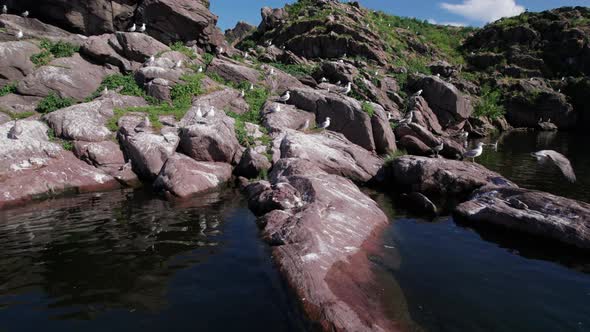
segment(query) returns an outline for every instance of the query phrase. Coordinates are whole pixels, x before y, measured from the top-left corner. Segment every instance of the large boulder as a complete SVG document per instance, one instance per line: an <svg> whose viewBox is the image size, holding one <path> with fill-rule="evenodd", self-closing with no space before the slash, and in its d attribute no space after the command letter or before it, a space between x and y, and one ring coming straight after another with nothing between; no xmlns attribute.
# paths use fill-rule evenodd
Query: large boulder
<svg viewBox="0 0 590 332"><path fill-rule="evenodd" d="M118 43L116 45L121 47L120 54L129 60L142 63L146 61L150 56L159 54L169 50L169 47L149 36L149 35L137 32L117 32L115 35Z"/></svg>
<svg viewBox="0 0 590 332"><path fill-rule="evenodd" d="M231 165L225 163L207 162L200 162L179 153L176 153L169 157L160 172L154 183L154 188L164 191L176 197L183 198L218 187L221 184L228 181L231 177L232 171Z"/></svg>
<svg viewBox="0 0 590 332"><path fill-rule="evenodd" d="M200 105L204 111L207 110L212 106L219 110L223 110L226 112L232 112L238 114L242 114L249 111L249 106L245 99L240 96L240 92L232 88L225 88L200 96L193 100L193 104Z"/></svg>
<svg viewBox="0 0 590 332"><path fill-rule="evenodd" d="M198 161L221 162L236 164L239 162L241 148L235 133L235 120L227 116L223 111L219 110L215 111L215 116L211 116L204 118L197 118L196 111L199 106L193 106L181 121L182 126L180 134L180 142L179 151L189 156ZM202 108L204 114L208 109Z"/></svg>
<svg viewBox="0 0 590 332"><path fill-rule="evenodd" d="M107 121L114 116L114 108L121 108L147 106L147 102L142 97L129 96L121 95L115 92L108 92L99 98L87 103L78 104L52 112L44 116L44 118L59 137L72 140L79 140L91 142L98 142L109 139L113 133L106 126Z"/></svg>
<svg viewBox="0 0 590 332"><path fill-rule="evenodd" d="M373 131L370 117L362 108L361 104L355 99L345 96L325 91L306 88L299 88L291 90L291 96L289 103L294 105L298 108L315 114L318 122L322 122L328 117L332 118L329 130L341 133L350 141L370 151L375 151L375 143L373 137Z"/></svg>
<svg viewBox="0 0 590 332"><path fill-rule="evenodd" d="M371 246L376 243L378 231L387 225L387 218L375 202L362 193L352 182L339 176L328 174L320 170L311 162L294 159L282 159L274 168L271 175L272 183L257 183L248 188L252 209L264 213L259 222L264 239L272 245L272 255L289 286L293 289L306 317L320 330L355 331L375 331L396 330L395 324L386 316L379 300L379 296L372 279L371 264L368 258Z"/></svg>
<svg viewBox="0 0 590 332"><path fill-rule="evenodd" d="M411 77L409 85L414 91L423 90L422 95L436 115L442 126L446 128L457 124L461 124L471 116L473 112L473 108L470 99L462 93L452 84L436 76L431 76L417 75Z"/></svg>
<svg viewBox="0 0 590 332"><path fill-rule="evenodd" d="M117 182L114 178L78 159L70 152L65 150L59 145L49 141L47 134L48 127L40 121L19 120L18 124L22 129L22 134L16 139L8 138L8 133L15 123L11 121L0 126L0 186L2 190L0 197L0 208L24 202L33 199L69 191L75 192L97 190L105 190L118 186Z"/></svg>
<svg viewBox="0 0 590 332"><path fill-rule="evenodd" d="M371 117L371 122L374 140L377 153L382 154L387 154L395 152L397 150L396 139L395 135L390 124L387 113L379 104L371 103L372 108L374 113Z"/></svg>
<svg viewBox="0 0 590 332"><path fill-rule="evenodd" d="M137 186L140 184L138 178L132 170L130 162L126 162L123 153L118 144L110 140L99 142L91 142L77 141L74 145L74 153L78 158L110 175L123 184L129 186Z"/></svg>
<svg viewBox="0 0 590 332"><path fill-rule="evenodd" d="M285 129L303 129L306 123L308 123L308 129L312 129L315 124L315 115L316 114L297 109L294 105L285 105L272 102L266 102L262 109L264 127L271 133L279 132ZM280 111L274 111L280 106Z"/></svg>
<svg viewBox="0 0 590 332"><path fill-rule="evenodd" d="M429 156L432 152L431 148L418 138L415 136L409 134L401 137L399 144L402 148L406 150L410 155L423 156Z"/></svg>
<svg viewBox="0 0 590 332"><path fill-rule="evenodd" d="M243 154L241 159L235 170L235 174L247 178L254 178L258 177L262 175L270 169L272 165L268 159L266 155L256 152L254 149L248 148Z"/></svg>
<svg viewBox="0 0 590 332"><path fill-rule="evenodd" d="M48 65L40 67L18 83L17 90L19 94L32 96L45 97L53 93L58 95L63 98L70 98L81 101L90 95L98 89L104 77L113 72L105 68L89 63L76 53L73 57L55 59Z"/></svg>
<svg viewBox="0 0 590 332"><path fill-rule="evenodd" d="M32 96L24 96L16 94L8 94L0 97L0 110L7 113L16 114L32 113L35 112L37 104L43 98Z"/></svg>
<svg viewBox="0 0 590 332"><path fill-rule="evenodd" d="M477 225L481 223L491 224L526 233L555 240L584 249L590 249L590 204L560 197L547 193L517 188L483 188L476 192L470 200L458 206L455 211L456 215L471 224Z"/></svg>
<svg viewBox="0 0 590 332"><path fill-rule="evenodd" d="M26 41L0 42L0 88L12 82L17 82L33 71L35 66L30 59L32 55L41 52L38 46L30 42Z"/></svg>
<svg viewBox="0 0 590 332"><path fill-rule="evenodd" d="M233 60L214 58L207 68L207 74L214 74L218 75L225 80L238 84L245 82L249 82L255 85L262 74L253 68L245 66L236 61L231 61Z"/></svg>
<svg viewBox="0 0 590 332"><path fill-rule="evenodd" d="M421 125L421 126L438 135L443 135L444 131L441 126L436 115L434 113L430 108L428 104L424 98L420 96L415 96L410 99L410 104L409 109L414 111L414 119L413 121Z"/></svg>
<svg viewBox="0 0 590 332"><path fill-rule="evenodd" d="M24 39L28 39L32 38L39 39L48 39L55 42L58 41L63 41L75 44L76 45L80 45L84 42L85 36L72 34L53 25L46 24L34 18L26 18L14 15L5 14L0 16L0 28L13 32L8 37L6 34L0 32L0 40L16 40L16 32L20 30L23 31ZM21 14L24 10L28 10L31 12L37 5L36 0L34 5L17 12Z"/></svg>
<svg viewBox="0 0 590 332"><path fill-rule="evenodd" d="M442 159L436 159L413 156L405 156L394 159L391 165L391 179L393 184L404 190L412 192L419 192L427 194L433 194L441 196L454 196L460 198L468 196L475 190L487 185L513 187L517 187L515 185L497 173L493 172L482 166L476 163Z"/></svg>
<svg viewBox="0 0 590 332"><path fill-rule="evenodd" d="M352 143L340 134L328 131L312 134L305 134L297 131L289 130L285 130L285 134L280 143L280 154L281 158L296 158L309 161L327 173L340 175L359 183L365 183L371 181L376 176L382 165L382 160L363 148Z"/></svg>
<svg viewBox="0 0 590 332"><path fill-rule="evenodd" d="M230 44L235 46L237 44L245 37L252 33L256 28L248 23L241 21L239 21L234 28L225 30L224 34L226 39Z"/></svg>

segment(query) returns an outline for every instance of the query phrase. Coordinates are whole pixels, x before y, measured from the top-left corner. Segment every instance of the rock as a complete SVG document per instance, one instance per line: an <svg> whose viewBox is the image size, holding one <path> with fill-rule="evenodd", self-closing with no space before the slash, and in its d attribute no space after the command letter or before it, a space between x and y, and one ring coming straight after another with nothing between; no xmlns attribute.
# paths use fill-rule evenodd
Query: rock
<svg viewBox="0 0 590 332"><path fill-rule="evenodd" d="M283 23L288 16L287 12L284 8L273 9L269 7L262 7L261 12L262 20L258 28L260 32L264 32L273 29Z"/></svg>
<svg viewBox="0 0 590 332"><path fill-rule="evenodd" d="M19 82L17 89L18 94L42 97L46 97L52 93L56 94L63 98L72 98L78 101L82 101L98 89L104 77L112 72L102 67L90 63L85 60L78 54L74 54L74 56L67 58L59 58L51 61L49 65L43 66L38 68L32 73Z"/></svg>
<svg viewBox="0 0 590 332"><path fill-rule="evenodd" d="M458 90L454 85L443 80L435 76L430 76L418 75L411 77L409 84L414 91L423 90L422 95L437 117L442 126L446 128L465 121L473 114L473 108L469 99Z"/></svg>
<svg viewBox="0 0 590 332"><path fill-rule="evenodd" d="M182 127L180 135L181 140L180 142L179 151L189 156L198 161L222 162L234 164L238 163L240 156L241 148L235 134L235 121L220 110L216 111L215 117L211 118L196 118L196 111L197 107L193 106L181 121ZM201 111L205 113L205 108Z"/></svg>
<svg viewBox="0 0 590 332"><path fill-rule="evenodd" d="M292 105L286 105L267 101L262 109L264 127L271 133L275 133L287 129L300 130L308 121L308 131L315 127L315 114L298 109ZM279 112L275 112L276 106L280 106L281 110Z"/></svg>
<svg viewBox="0 0 590 332"><path fill-rule="evenodd" d="M0 109L8 113L17 114L21 114L28 113L35 114L36 107L38 103L42 98L38 97L30 96L25 96L14 94L8 94L0 97Z"/></svg>
<svg viewBox="0 0 590 332"><path fill-rule="evenodd" d="M444 131L441 126L439 122L437 117L428 105L428 104L424 98L420 96L415 96L410 99L410 104L409 109L414 111L414 120L413 121L432 132L438 135L443 135Z"/></svg>
<svg viewBox="0 0 590 332"><path fill-rule="evenodd" d="M101 171L79 160L71 153L64 150L60 145L50 142L47 135L48 127L40 121L19 120L19 124L23 129L23 133L16 139L9 139L7 134L15 123L9 122L0 126L0 186L2 190L0 197L0 208L15 205L29 200L52 195L67 191L76 191L107 190L117 186L115 179Z"/></svg>
<svg viewBox="0 0 590 332"><path fill-rule="evenodd" d="M0 112L0 125L10 121L13 119L8 115L4 113Z"/></svg>
<svg viewBox="0 0 590 332"><path fill-rule="evenodd" d="M319 90L315 90L307 88L298 88L291 90L291 96L289 103L294 105L298 108L315 114L318 123L323 122L327 117L331 117L331 124L329 130L341 133L350 141L370 151L375 151L375 143L373 137L373 131L369 115L363 111L360 103L352 98L341 95Z"/></svg>
<svg viewBox="0 0 590 332"><path fill-rule="evenodd" d="M243 40L247 36L257 28L243 21L239 21L234 28L225 30L224 34L226 39L230 44L230 45L234 46Z"/></svg>
<svg viewBox="0 0 590 332"><path fill-rule="evenodd" d="M60 41L68 42L76 45L80 45L84 42L85 36L77 35L70 33L55 26L44 23L35 18L26 18L14 15L5 14L0 16L0 28L15 32L22 30L25 38L43 39L48 39L55 42ZM16 40L15 33L12 33L10 39L6 40ZM36 3L26 9L36 8L39 5ZM17 6L12 6L8 4L9 8L14 8ZM24 9L18 13L24 12ZM14 0L18 2L20 0Z"/></svg>
<svg viewBox="0 0 590 332"><path fill-rule="evenodd" d="M240 96L240 92L232 88L225 88L220 90L200 96L193 101L193 104L202 106L203 111L208 110L210 106L214 106L216 110L224 110L224 112L232 112L238 114L242 114L249 111L249 106L245 99Z"/></svg>
<svg viewBox="0 0 590 332"><path fill-rule="evenodd" d="M359 76L359 72L357 68L353 65L347 62L341 63L337 61L326 61L321 64L320 71L315 77L317 81L320 81L323 76L330 82L354 82L354 78Z"/></svg>
<svg viewBox="0 0 590 332"><path fill-rule="evenodd" d="M365 183L371 181L377 174L382 164L382 161L363 148L354 144L346 139L343 135L328 131L314 134L306 134L291 130L285 130L286 134L282 140L280 146L280 154L281 158L297 158L310 161L325 172L332 174L336 174L350 179L358 183Z"/></svg>
<svg viewBox="0 0 590 332"><path fill-rule="evenodd" d="M556 196L548 193L516 188L483 188L474 193L470 200L456 207L455 213L460 219L472 224L491 224L538 236L555 240L584 249L590 248L590 204Z"/></svg>
<svg viewBox="0 0 590 332"><path fill-rule="evenodd" d="M245 82L249 82L253 84L256 84L260 75L261 75L257 70L243 65L238 62L224 59L214 58L207 68L207 74L216 74L225 80L238 84Z"/></svg>
<svg viewBox="0 0 590 332"><path fill-rule="evenodd" d="M478 188L488 185L511 187L517 187L515 185L498 174L489 170L482 166L476 163L441 159L435 159L412 156L405 156L393 160L391 167L393 184L406 189L411 192L419 192L425 194L433 194L439 196L466 197Z"/></svg>
<svg viewBox="0 0 590 332"><path fill-rule="evenodd" d="M371 123L376 150L377 154L387 154L395 152L397 149L396 142L396 138L389 122L386 111L378 104L372 103L372 107L375 112L371 118Z"/></svg>
<svg viewBox="0 0 590 332"><path fill-rule="evenodd" d="M135 132L134 129L142 119L136 116L124 116L119 121L120 128L118 137L126 158L131 159L134 172L142 178L149 180L154 180L158 175L164 164L169 157L175 153L180 141L175 128L164 128L161 135L150 132L148 127L147 131Z"/></svg>
<svg viewBox="0 0 590 332"><path fill-rule="evenodd" d="M314 167L313 163L292 159L282 159L272 173L282 173L285 168L309 170L278 177L274 175L275 181L259 185L250 192L254 196L259 196L271 211L259 219L263 237L272 247L272 253L275 261L288 284L295 293L295 298L301 301L302 309L307 318L321 330L354 331L376 331L395 330L390 319L386 318L372 283L371 264L367 258L368 245L376 242L378 231L387 225L387 218L375 203L365 195L350 181L338 176L327 174ZM304 165L292 167L293 162Z"/></svg>
<svg viewBox="0 0 590 332"><path fill-rule="evenodd" d="M162 190L177 197L183 198L215 188L221 184L228 181L231 177L231 165L225 163L207 162L199 162L194 160L187 156L177 153L169 157L160 172L154 183L154 187L158 190Z"/></svg>
<svg viewBox="0 0 590 332"><path fill-rule="evenodd" d="M436 75L438 74L443 77L449 78L457 75L459 71L456 67L443 60L439 60L434 62L429 65L430 71L431 69L432 74Z"/></svg>
<svg viewBox="0 0 590 332"><path fill-rule="evenodd" d="M114 108L121 108L147 106L147 102L142 97L129 96L121 95L115 92L110 92L90 102L75 105L46 114L44 118L55 132L56 136L71 140L80 140L90 142L98 142L109 139L113 134L106 126L107 121L114 116Z"/></svg>
<svg viewBox="0 0 590 332"><path fill-rule="evenodd" d="M74 145L74 153L78 158L110 175L123 184L127 186L134 187L139 186L140 182L138 178L135 174L132 169L131 163L127 164L119 145L112 141L107 140L100 142L89 142L77 141Z"/></svg>
<svg viewBox="0 0 590 332"><path fill-rule="evenodd" d="M245 177L250 179L258 177L270 169L272 165L266 156L262 154L256 152L249 147L243 154L241 159L235 170L236 175Z"/></svg>
<svg viewBox="0 0 590 332"><path fill-rule="evenodd" d="M145 62L150 56L159 54L169 50L169 47L165 45L146 34L137 32L118 32L115 34L118 44L121 48L121 55L129 60L141 63Z"/></svg>
<svg viewBox="0 0 590 332"><path fill-rule="evenodd" d="M261 68L269 73L265 78L265 83L268 88L274 93L282 95L285 91L292 89L305 87L298 79L280 70L271 66L263 65ZM270 75L271 67L274 71L274 75Z"/></svg>
<svg viewBox="0 0 590 332"><path fill-rule="evenodd" d="M432 149L418 138L414 136L410 135L404 135L400 140L399 144L401 148L405 149L408 153L412 155L425 156L432 154Z"/></svg>
<svg viewBox="0 0 590 332"><path fill-rule="evenodd" d="M160 78L155 78L147 83L146 87L146 93L150 96L163 101L171 101L171 95L170 95L172 87L174 83L166 79Z"/></svg>
<svg viewBox="0 0 590 332"><path fill-rule="evenodd" d="M80 52L91 60L101 64L110 64L115 66L124 72L129 72L139 68L139 63L133 63L115 51L119 49L122 53L123 48L120 44L116 36L112 34L104 34L97 36L92 36L87 39L82 46Z"/></svg>
<svg viewBox="0 0 590 332"><path fill-rule="evenodd" d="M26 41L15 41L11 42L4 42L0 43L0 88L12 82L17 82L29 74L34 70L35 65L31 62L30 57L35 54L40 52L40 49L33 43Z"/></svg>
<svg viewBox="0 0 590 332"><path fill-rule="evenodd" d="M405 193L401 195L400 199L404 207L411 212L419 215L428 217L433 218L437 216L438 210L436 206L429 198L422 194L415 192L410 193Z"/></svg>

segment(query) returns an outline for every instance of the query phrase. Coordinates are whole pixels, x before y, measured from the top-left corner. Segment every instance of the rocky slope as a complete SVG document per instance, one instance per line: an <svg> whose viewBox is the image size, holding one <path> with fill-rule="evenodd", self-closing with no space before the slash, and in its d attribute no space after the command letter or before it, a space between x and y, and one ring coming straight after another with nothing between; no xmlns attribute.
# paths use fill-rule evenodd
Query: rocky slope
<svg viewBox="0 0 590 332"><path fill-rule="evenodd" d="M584 65L575 71L541 52L532 60L526 57L546 46L543 40L564 41L546 31L577 37L573 30L585 31L583 9L561 9L552 14L527 14L527 23L516 23L525 32L504 50L480 41L513 31L502 21L480 30L438 26L368 10L355 3L303 0L280 9L263 8L261 24L255 29L242 23L227 33L228 41L224 40L205 1L178 0L110 1L40 1L8 1L9 13L0 17L0 208L61 193L144 185L171 197L185 197L211 190L236 178L248 196L251 208L258 216L263 238L272 246L274 258L313 326L325 331L390 331L407 329L381 303L374 286L368 256L379 242L379 233L388 219L358 186L394 189L408 192L409 204L425 207L434 215L438 209L428 197L447 196L463 203L456 213L472 221L501 224L524 231L546 236L560 223L568 223L567 236L548 236L582 248L588 247L587 229L580 217L589 207L562 198L521 189L499 175L473 163L458 161L464 153L467 133L476 137L511 128L503 115L515 126L536 126L539 115L561 129L583 127L586 82ZM527 77L507 76L506 67L541 62L548 63L532 81ZM578 38L578 53L575 64L585 60L585 36ZM125 31L132 23L147 23L146 33ZM516 47L535 34L537 40L516 54ZM500 58L509 59L481 69L481 61ZM512 209L526 200L527 215ZM556 23L582 20L574 28ZM28 8L32 14L27 18L15 15ZM511 223L499 223L498 215L508 217ZM534 25L539 16L548 22ZM526 93L536 95L532 105ZM553 203L557 209L542 208ZM443 150L433 152L443 142Z"/></svg>

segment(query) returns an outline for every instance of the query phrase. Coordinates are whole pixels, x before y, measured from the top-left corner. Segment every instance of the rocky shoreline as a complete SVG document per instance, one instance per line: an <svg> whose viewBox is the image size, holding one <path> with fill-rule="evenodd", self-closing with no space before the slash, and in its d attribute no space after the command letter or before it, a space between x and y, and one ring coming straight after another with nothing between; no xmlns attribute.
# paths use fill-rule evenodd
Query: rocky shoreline
<svg viewBox="0 0 590 332"><path fill-rule="evenodd" d="M438 213L432 198L448 198L458 202L453 214L470 223L487 223L556 240L581 249L590 248L590 204L524 189L477 163L462 161L467 135L479 137L510 128L506 118L475 115L478 86L457 74L460 69L444 61L433 62L428 73L402 73L407 82L400 88L402 68L390 67L388 49L374 32L355 27L355 21L376 15L355 4L342 4L332 1L310 1L308 10L330 13L322 23L330 29L358 37L348 41L310 29L315 22L292 17L287 9L263 9L259 28L241 26L229 32L231 44L222 37L206 1L195 1L192 8L183 8L184 1L154 0L115 9L108 15L82 14L82 20L46 13L27 18L9 14L0 14L0 89L0 209L59 194L107 190L123 186L149 186L171 198L182 198L213 190L223 183L237 182L248 198L251 210L257 215L262 237L271 246L274 259L313 327L325 331L403 331L376 299L368 254L377 245L380 232L388 225L388 218L360 188L364 186L400 190L408 201L431 216ZM398 29L415 52L433 47ZM139 20L148 21L148 33L126 32L128 25ZM577 111L568 103L564 120L554 121L559 129L571 127L569 117ZM510 124L536 126L515 115L507 113ZM518 84L529 91L535 83L523 78ZM299 73L291 66L314 67L312 72ZM10 3L12 11L19 11L25 3ZM63 4L71 11L77 10L77 3ZM315 126L331 119L328 129ZM155 13L169 13L165 22ZM343 82L350 82L351 91L345 91ZM375 48L367 48L366 42L374 41ZM256 45L243 46L256 38ZM279 98L288 91L290 98ZM431 50L430 57L441 55Z"/></svg>

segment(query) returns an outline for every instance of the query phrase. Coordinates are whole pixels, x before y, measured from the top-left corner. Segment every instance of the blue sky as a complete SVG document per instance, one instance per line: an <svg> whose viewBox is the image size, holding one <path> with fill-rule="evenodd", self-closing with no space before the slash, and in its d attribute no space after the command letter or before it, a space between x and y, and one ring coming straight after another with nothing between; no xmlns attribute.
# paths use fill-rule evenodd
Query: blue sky
<svg viewBox="0 0 590 332"><path fill-rule="evenodd" d="M512 16L525 8L531 11L539 11L562 6L590 6L590 0L359 0L363 6L373 9L382 10L389 13L402 16L416 17L421 19L432 20L437 23L453 23L478 26L502 16ZM223 30L234 26L236 22L240 20L248 22L254 25L258 25L260 21L260 8L265 6L274 7L283 7L285 3L292 3L292 0L211 0L211 9L219 18L218 26Z"/></svg>

